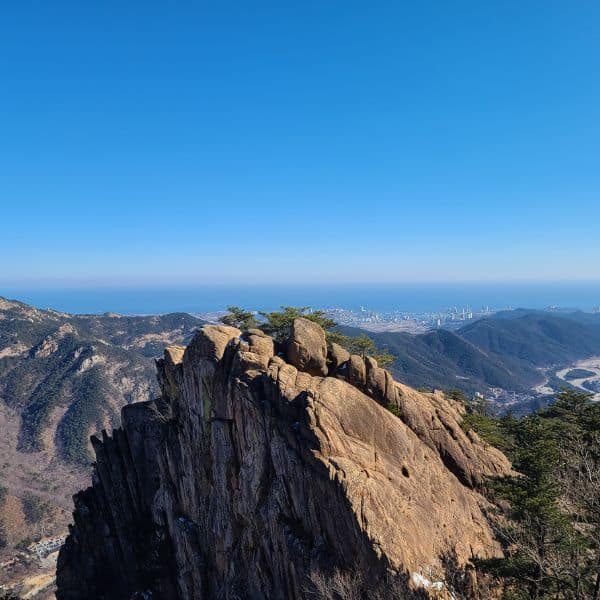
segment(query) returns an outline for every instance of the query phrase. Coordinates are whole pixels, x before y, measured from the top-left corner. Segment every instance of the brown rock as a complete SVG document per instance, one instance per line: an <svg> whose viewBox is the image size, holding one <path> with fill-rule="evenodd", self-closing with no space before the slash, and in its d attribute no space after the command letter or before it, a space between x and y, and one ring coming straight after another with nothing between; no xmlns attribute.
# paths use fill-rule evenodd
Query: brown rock
<svg viewBox="0 0 600 600"><path fill-rule="evenodd" d="M340 366L349 361L350 357L350 353L343 347L336 343L332 343L328 354L328 358L330 363L330 368L333 372L340 367Z"/></svg>
<svg viewBox="0 0 600 600"><path fill-rule="evenodd" d="M389 371L385 370L385 405L387 406L391 405L398 406L398 398L399 394L398 390L397 385Z"/></svg>
<svg viewBox="0 0 600 600"><path fill-rule="evenodd" d="M180 364L183 360L183 356L185 351L185 347L181 346L169 346L165 348L164 355L165 359L173 366Z"/></svg>
<svg viewBox="0 0 600 600"><path fill-rule="evenodd" d="M314 375L327 375L327 348L325 334L322 328L316 323L304 318L296 318L293 323L290 336L287 345L287 360L299 370Z"/></svg>
<svg viewBox="0 0 600 600"><path fill-rule="evenodd" d="M366 383L366 370L365 361L358 355L351 355L348 364L347 381L353 385L362 388Z"/></svg>
<svg viewBox="0 0 600 600"><path fill-rule="evenodd" d="M243 338L248 344L246 351L242 353L242 358L244 362L244 368L249 370L253 369L266 370L271 359L274 355L274 342L272 338L260 330L252 329L243 334Z"/></svg>
<svg viewBox="0 0 600 600"><path fill-rule="evenodd" d="M461 427L462 417L461 407L452 403L441 393L424 394L401 384L396 384L398 391L397 405L403 421L430 447L436 450L446 465L462 482L471 487L479 487L488 477L501 475L510 472L511 467L509 462L499 450L481 441L474 432L465 433Z"/></svg>
<svg viewBox="0 0 600 600"><path fill-rule="evenodd" d="M137 593L180 600L221 598L233 595L279 600L307 598L306 585L312 569L352 568L375 581L390 571L404 575L408 586L420 580L412 575L441 567L443 557L452 556L463 566L474 556L489 557L501 552L480 508L486 502L471 486L486 472L506 473L510 467L502 454L491 452L478 439L462 434L458 409L439 396L422 394L394 382L384 371L383 384L376 363L351 355L348 370L354 381L365 387L369 371L372 385L401 406L401 420L352 383L333 377L313 376L272 355L272 346L258 333L206 326L189 345L180 363L180 353L169 350L161 364L163 397L157 401L132 405L123 410L123 428L93 441L97 462L92 486L75 497L74 527L60 553L57 570L57 600L127 600ZM315 352L304 354L299 349L295 357L305 368ZM295 335L299 348L306 348L311 336Z"/></svg>
<svg viewBox="0 0 600 600"><path fill-rule="evenodd" d="M218 361L223 355L226 347L229 342L241 335L241 331L237 328L224 325L205 325L196 335L185 352L196 360L203 360Z"/></svg>
<svg viewBox="0 0 600 600"><path fill-rule="evenodd" d="M368 355L365 360L366 372L366 385L368 393L382 403L385 403L386 395L386 385L385 370L377 366L377 361Z"/></svg>

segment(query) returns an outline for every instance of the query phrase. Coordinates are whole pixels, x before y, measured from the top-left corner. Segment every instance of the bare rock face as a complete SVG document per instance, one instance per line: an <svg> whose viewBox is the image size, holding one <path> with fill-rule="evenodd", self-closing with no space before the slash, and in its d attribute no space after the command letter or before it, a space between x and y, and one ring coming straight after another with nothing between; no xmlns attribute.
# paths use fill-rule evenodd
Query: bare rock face
<svg viewBox="0 0 600 600"><path fill-rule="evenodd" d="M336 343L332 343L328 356L330 363L331 371L334 371L349 361L350 357L350 353L343 347Z"/></svg>
<svg viewBox="0 0 600 600"><path fill-rule="evenodd" d="M462 566L473 556L490 557L500 552L481 510L484 500L473 487L485 472L503 473L511 467L502 455L459 431L460 413L440 397L426 396L398 384L375 365L353 356L348 361L348 378L312 375L325 369L324 335L297 319L288 349L289 363L274 354L273 341L258 330L242 334L235 328L205 326L185 350L169 348L157 366L163 395L159 400L124 407L121 428L94 441L97 459L92 486L75 497L74 525L58 559L57 600L94 599L126 600L133 597L188 600L222 598L305 599L309 573L336 568L355 568L374 580L391 571L404 577L407 586L415 585L416 575L440 567L443 557L452 557ZM401 418L383 408L393 398ZM377 399L365 393L367 386L384 395Z"/></svg>
<svg viewBox="0 0 600 600"><path fill-rule="evenodd" d="M366 384L366 368L364 359L357 355L351 355L348 362L347 373L347 380L352 384L358 387L364 387Z"/></svg>
<svg viewBox="0 0 600 600"><path fill-rule="evenodd" d="M473 487L479 487L487 477L500 476L509 472L511 468L509 461L499 450L481 441L475 432L465 433L460 425L464 408L460 405L448 400L442 392L430 394L422 394L407 386L396 383L397 393L397 410L401 418L420 438L427 445L438 452L444 463L464 484Z"/></svg>
<svg viewBox="0 0 600 600"><path fill-rule="evenodd" d="M287 357L290 363L300 370L315 375L327 375L327 347L324 330L316 323L304 318L298 318L294 320L289 340L287 346Z"/></svg>

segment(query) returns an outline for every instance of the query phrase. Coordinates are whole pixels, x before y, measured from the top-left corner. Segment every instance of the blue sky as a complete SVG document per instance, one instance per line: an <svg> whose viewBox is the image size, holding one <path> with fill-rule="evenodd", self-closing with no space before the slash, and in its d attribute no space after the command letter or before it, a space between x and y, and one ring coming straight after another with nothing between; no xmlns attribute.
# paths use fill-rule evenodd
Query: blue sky
<svg viewBox="0 0 600 600"><path fill-rule="evenodd" d="M21 2L4 2L0 22L0 285L134 285L227 282L363 282L600 279L600 200L600 4L596 2L352 2Z"/></svg>

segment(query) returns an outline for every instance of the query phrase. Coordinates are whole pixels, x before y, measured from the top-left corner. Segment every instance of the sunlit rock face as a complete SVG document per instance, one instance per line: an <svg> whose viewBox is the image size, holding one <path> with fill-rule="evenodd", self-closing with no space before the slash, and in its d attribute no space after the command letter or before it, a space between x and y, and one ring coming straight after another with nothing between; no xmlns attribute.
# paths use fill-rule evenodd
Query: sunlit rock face
<svg viewBox="0 0 600 600"><path fill-rule="evenodd" d="M504 456L460 429L460 411L441 396L421 394L397 383L373 361L347 355L337 347L327 353L322 332L300 320L294 324L291 339L278 350L272 339L256 329L245 333L226 326L205 326L185 349L171 346L157 365L162 395L157 401L134 404L123 409L122 428L93 441L97 459L92 486L75 497L74 523L58 563L58 599L119 599L305 598L310 574L338 568L359 571L374 581L386 573L396 573L414 588L421 580L413 575L437 569L448 556L462 566L473 556L492 556L499 551L481 509L484 502L476 489L486 475L507 473L510 467Z"/></svg>

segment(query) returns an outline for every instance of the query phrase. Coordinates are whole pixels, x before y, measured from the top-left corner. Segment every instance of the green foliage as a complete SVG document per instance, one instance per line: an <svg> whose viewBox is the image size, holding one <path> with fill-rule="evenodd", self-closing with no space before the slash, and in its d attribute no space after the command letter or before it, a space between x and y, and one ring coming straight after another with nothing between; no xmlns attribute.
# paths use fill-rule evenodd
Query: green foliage
<svg viewBox="0 0 600 600"><path fill-rule="evenodd" d="M355 337L349 338L348 349L351 353L356 354L364 358L369 355L375 354L377 350L375 343L370 337L365 334L362 334Z"/></svg>
<svg viewBox="0 0 600 600"><path fill-rule="evenodd" d="M505 557L477 561L478 569L497 578L503 585L506 598L539 598L580 599L596 597L600 584L600 450L599 443L600 405L591 402L586 394L565 390L557 398L554 404L539 413L517 420L511 417L500 420L482 416L471 417L474 429L488 431L492 437L500 436L501 445L512 459L514 467L520 474L494 480L490 485L494 498L504 500L504 509L494 518L499 538L505 549Z"/></svg>
<svg viewBox="0 0 600 600"><path fill-rule="evenodd" d="M28 537L21 539L15 546L16 550L26 551L29 545L30 546L33 542L40 540L32 536L28 536Z"/></svg>
<svg viewBox="0 0 600 600"><path fill-rule="evenodd" d="M349 342L351 338L350 338L339 331L337 329L328 330L325 332L328 345L335 343L345 348L347 347Z"/></svg>
<svg viewBox="0 0 600 600"><path fill-rule="evenodd" d="M62 445L62 453L65 459L76 464L85 465L89 463L91 458L88 448L88 443L90 428L101 420L101 408L107 405L107 400L111 392L98 364L73 380L73 401L59 425L58 430Z"/></svg>
<svg viewBox="0 0 600 600"><path fill-rule="evenodd" d="M402 413L398 405L394 404L388 404L386 407L391 413L400 418Z"/></svg>
<svg viewBox="0 0 600 600"><path fill-rule="evenodd" d="M263 331L272 337L278 342L284 342L290 335L292 324L295 319L301 317L317 323L324 329L328 337L328 341L336 341L339 337L339 333L330 331L337 325L334 320L327 317L325 311L313 311L308 307L296 307L282 306L280 311L268 312L262 312L258 313L266 320L259 326Z"/></svg>
<svg viewBox="0 0 600 600"><path fill-rule="evenodd" d="M508 357L539 366L550 366L558 364L569 364L580 358L596 355L600 353L600 327L578 322L567 315L559 315L533 311L512 311L505 315L500 314L493 317L479 320L460 329L459 334L465 339L474 344L487 354L491 353L503 357Z"/></svg>
<svg viewBox="0 0 600 600"><path fill-rule="evenodd" d="M7 532L5 524L0 517L0 550L8 546L9 541ZM0 509L4 506L5 501L8 494L8 489L4 486L0 485Z"/></svg>
<svg viewBox="0 0 600 600"><path fill-rule="evenodd" d="M385 352L378 352L372 356L377 362L379 367L385 367L392 364L395 360L395 358L392 354Z"/></svg>
<svg viewBox="0 0 600 600"><path fill-rule="evenodd" d="M242 309L236 306L230 306L226 309L230 312L219 319L223 324L235 327L243 331L254 328L257 328L259 324L254 313Z"/></svg>
<svg viewBox="0 0 600 600"><path fill-rule="evenodd" d="M444 392L446 397L451 400L459 402L466 406L468 403L468 401L464 391L460 389L456 388L450 388Z"/></svg>
<svg viewBox="0 0 600 600"><path fill-rule="evenodd" d="M22 368L26 370L28 377L33 377L35 381L41 381L25 399L27 404L22 413L22 429L20 443L20 449L27 451L42 451L41 435L48 421L49 416L53 408L59 404L62 396L64 382L72 368L72 354L78 345L75 336L67 335L60 342L59 351L46 358L24 364Z"/></svg>
<svg viewBox="0 0 600 600"><path fill-rule="evenodd" d="M369 355L377 361L378 365L382 367L392 363L394 360L394 356L389 353L380 351L372 338L365 334L362 334L355 337L349 337L345 340L345 344L348 350L352 353L360 356L364 359Z"/></svg>
<svg viewBox="0 0 600 600"><path fill-rule="evenodd" d="M510 358L506 358L484 353L473 344L463 339L455 332L439 329L422 334L416 335L403 332L392 332L368 333L377 347L386 348L386 352L395 357L390 369L397 379L415 388L446 389L450 383L471 394L489 386L521 391L539 382L539 372L531 365L524 366ZM361 335L362 331L355 328L341 327L342 332L348 336Z"/></svg>
<svg viewBox="0 0 600 600"><path fill-rule="evenodd" d="M258 313L264 321L258 323L254 314L235 306L228 307L229 314L219 319L225 324L235 326L243 330L254 327L258 327L273 338L277 343L283 343L289 338L292 325L295 319L301 317L316 323L325 331L327 344L336 343L363 357L370 356L377 360L379 366L385 366L394 362L394 356L389 353L379 351L377 346L369 336L362 334L358 336L350 337L338 330L336 321L329 318L325 312L320 310L314 311L307 307L299 307L281 306L281 311L265 312Z"/></svg>
<svg viewBox="0 0 600 600"><path fill-rule="evenodd" d="M503 429L499 420L493 417L476 412L469 412L463 418L461 425L465 431L472 429L477 433L482 440L494 446L503 450L507 450L509 446L507 444L507 434Z"/></svg>
<svg viewBox="0 0 600 600"><path fill-rule="evenodd" d="M474 430L483 441L500 449L505 452L509 451L512 447L513 442L509 425L513 422L511 414L501 419L499 419L492 414L490 403L482 395L477 395L469 401L463 391L459 389L450 389L445 392L446 397L463 404L466 409L466 414L464 414L461 425L464 431Z"/></svg>
<svg viewBox="0 0 600 600"><path fill-rule="evenodd" d="M578 359L600 354L600 315L558 315L542 312L516 310L506 314L501 314L469 324L455 331L440 329L416 335L403 332L378 332L369 334L378 347L384 347L396 358L390 369L397 379L415 388L431 388L444 389L451 385L459 387L470 395L485 388L495 387L523 393L544 381L539 367L571 364ZM564 383L549 372L548 385L558 391ZM344 334L351 336L364 333L357 328L339 327ZM528 409L540 408L533 401ZM548 398L539 404L547 404Z"/></svg>
<svg viewBox="0 0 600 600"><path fill-rule="evenodd" d="M371 338L365 334L362 334L355 337L349 338L348 350L352 353L360 356L364 358L368 355L372 355L376 350L375 344Z"/></svg>
<svg viewBox="0 0 600 600"><path fill-rule="evenodd" d="M118 418L117 405L130 399L122 390L108 389L106 373L113 365L125 369L137 379L150 381L149 398L157 390L151 358L161 355L166 344L155 340L167 337L178 343L187 342L203 321L187 314L177 313L158 316L132 317L109 315L65 315L53 312L36 311L34 319L28 306L16 303L13 308L2 311L5 318L0 321L0 347L20 346L32 349L19 355L0 358L0 398L20 415L21 421L18 443L18 450L31 452L43 450L42 434L50 424L50 417L57 406L70 407L58 428L59 447L66 459L81 463L87 462L88 431L92 425L99 422L98 415L106 413L114 423ZM100 366L101 378L79 384L80 370L83 362L99 352L106 361L106 366ZM81 388L90 388L89 398L83 398L85 391ZM39 352L45 339L47 352ZM101 384L101 390L92 390L95 383Z"/></svg>

